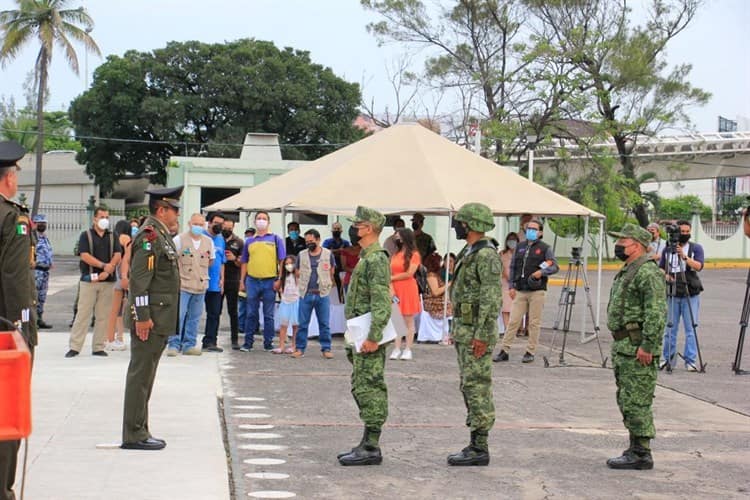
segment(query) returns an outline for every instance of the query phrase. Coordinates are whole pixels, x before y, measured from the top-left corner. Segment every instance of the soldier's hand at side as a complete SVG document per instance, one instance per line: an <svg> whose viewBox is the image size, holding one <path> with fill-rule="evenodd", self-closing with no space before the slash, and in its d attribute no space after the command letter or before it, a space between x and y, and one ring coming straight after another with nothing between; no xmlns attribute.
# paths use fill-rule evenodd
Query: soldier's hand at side
<svg viewBox="0 0 750 500"><path fill-rule="evenodd" d="M488 347L488 343L481 341L477 339L472 339L471 344L473 349L473 353L474 357L478 359L485 355Z"/></svg>
<svg viewBox="0 0 750 500"><path fill-rule="evenodd" d="M374 352L378 350L379 346L380 345L376 342L368 340L365 340L362 345L360 350L361 352L366 354Z"/></svg>
<svg viewBox="0 0 750 500"><path fill-rule="evenodd" d="M637 360L644 366L651 364L654 356L650 353L645 351L639 347L637 351L636 356Z"/></svg>
<svg viewBox="0 0 750 500"><path fill-rule="evenodd" d="M148 339L150 332L154 325L153 321L150 319L146 321L138 321L135 323L137 336L143 341L145 341Z"/></svg>

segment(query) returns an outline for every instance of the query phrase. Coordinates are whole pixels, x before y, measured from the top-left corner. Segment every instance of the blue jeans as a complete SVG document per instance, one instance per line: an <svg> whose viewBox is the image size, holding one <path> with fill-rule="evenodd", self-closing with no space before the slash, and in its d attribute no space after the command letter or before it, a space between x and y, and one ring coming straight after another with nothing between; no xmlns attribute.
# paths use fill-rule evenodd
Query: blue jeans
<svg viewBox="0 0 750 500"><path fill-rule="evenodd" d="M319 341L323 352L331 350L331 337L329 324L330 320L330 300L329 296L322 297L316 294L308 293L299 301L299 327L296 339L296 350L304 352L307 346L307 341L309 325L311 320L312 311L314 310L317 318L319 329Z"/></svg>
<svg viewBox="0 0 750 500"><path fill-rule="evenodd" d="M276 292L273 290L274 278L261 279L247 277L245 283L247 295L247 301L245 315L245 332L244 347L251 348L253 344L254 340L253 336L259 322L259 308L262 301L264 321L263 330L264 348L271 348L275 330L274 323L275 301Z"/></svg>
<svg viewBox="0 0 750 500"><path fill-rule="evenodd" d="M695 364L697 353L697 348L695 331L691 319L688 304L692 310L693 318L696 325L698 324L700 301L699 294L691 297L669 297L670 305L669 318L671 318L673 324L671 328L668 325L665 329L665 334L663 350L663 360L669 360L673 366L677 352L677 337L680 321L682 317L685 333L685 342L683 354L686 363Z"/></svg>
<svg viewBox="0 0 750 500"><path fill-rule="evenodd" d="M168 348L178 350L186 350L196 345L199 324L204 308L205 293L196 294L180 290L179 323L177 334L169 337L168 344Z"/></svg>

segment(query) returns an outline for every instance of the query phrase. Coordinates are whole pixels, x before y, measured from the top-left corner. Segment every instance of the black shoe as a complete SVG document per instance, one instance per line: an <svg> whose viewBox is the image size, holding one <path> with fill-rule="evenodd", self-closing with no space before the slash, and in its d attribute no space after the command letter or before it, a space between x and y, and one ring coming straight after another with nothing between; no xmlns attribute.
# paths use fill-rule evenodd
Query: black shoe
<svg viewBox="0 0 750 500"><path fill-rule="evenodd" d="M653 469L653 459L650 450L637 451L634 449L625 451L622 456L608 459L606 463L609 468L625 470L649 470Z"/></svg>
<svg viewBox="0 0 750 500"><path fill-rule="evenodd" d="M239 343L232 343L232 350L240 350L240 346L241 347Z"/></svg>
<svg viewBox="0 0 750 500"><path fill-rule="evenodd" d="M508 361L509 359L509 355L503 350L502 350L493 358L493 362L501 362Z"/></svg>
<svg viewBox="0 0 750 500"><path fill-rule="evenodd" d="M211 345L207 346L203 346L202 351L209 352L216 352L218 353L223 352L223 349L215 345Z"/></svg>
<svg viewBox="0 0 750 500"><path fill-rule="evenodd" d="M271 344L264 344L264 351L269 352L273 350L273 345Z"/></svg>
<svg viewBox="0 0 750 500"><path fill-rule="evenodd" d="M108 353L102 350L98 351L96 351L92 352L92 355L95 356L107 357L108 355Z"/></svg>
<svg viewBox="0 0 750 500"><path fill-rule="evenodd" d="M37 325L39 329L52 329L53 327L52 325L48 324L41 319L40 318L37 322Z"/></svg>
<svg viewBox="0 0 750 500"><path fill-rule="evenodd" d="M379 447L365 446L365 447L353 449L350 453L343 455L338 458L339 462L342 466L353 466L380 465L382 462L382 455Z"/></svg>
<svg viewBox="0 0 750 500"><path fill-rule="evenodd" d="M153 438L149 437L147 439L135 442L129 443L123 442L121 445L121 449L138 450L160 450L166 447L166 442L162 440L157 440Z"/></svg>
<svg viewBox="0 0 750 500"><path fill-rule="evenodd" d="M158 438L151 436L150 435L149 439L159 442L164 443L165 447L166 445L166 441L164 439Z"/></svg>
<svg viewBox="0 0 750 500"><path fill-rule="evenodd" d="M79 352L71 349L65 355L66 358L71 358L79 355Z"/></svg>
<svg viewBox="0 0 750 500"><path fill-rule="evenodd" d="M523 357L522 359L522 363L530 363L534 361L534 355L528 352L526 352Z"/></svg>
<svg viewBox="0 0 750 500"><path fill-rule="evenodd" d="M489 464L490 456L488 451L472 446L468 446L460 452L448 456L447 461L448 465L455 466L485 466Z"/></svg>

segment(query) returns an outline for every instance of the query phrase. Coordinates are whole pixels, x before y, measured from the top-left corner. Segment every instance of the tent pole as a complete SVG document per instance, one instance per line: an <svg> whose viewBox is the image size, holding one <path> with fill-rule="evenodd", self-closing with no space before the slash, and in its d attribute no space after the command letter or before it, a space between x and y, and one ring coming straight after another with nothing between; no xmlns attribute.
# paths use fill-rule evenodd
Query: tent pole
<svg viewBox="0 0 750 500"><path fill-rule="evenodd" d="M600 219L599 222L598 256L597 282L596 315L596 321L598 326L600 324L601 294L602 272L603 247L604 235L604 219Z"/></svg>
<svg viewBox="0 0 750 500"><path fill-rule="evenodd" d="M447 285L444 294L444 301L443 330L442 334L443 338L440 340L446 340L448 331L447 308L449 291ZM446 258L450 253L450 232L452 228L453 216L453 211L449 209L448 218L449 223L446 241ZM449 273L448 262L446 260L445 266L444 283L448 285L448 277Z"/></svg>
<svg viewBox="0 0 750 500"><path fill-rule="evenodd" d="M587 215L584 219L584 230L582 246L583 267L583 271L581 274L581 280L586 272L588 259L589 249L588 239L589 235L589 221L590 217ZM584 292L584 306L581 318L581 343L585 342L586 334L586 313L589 306L588 300L589 294ZM585 280L584 282L584 288L586 285Z"/></svg>

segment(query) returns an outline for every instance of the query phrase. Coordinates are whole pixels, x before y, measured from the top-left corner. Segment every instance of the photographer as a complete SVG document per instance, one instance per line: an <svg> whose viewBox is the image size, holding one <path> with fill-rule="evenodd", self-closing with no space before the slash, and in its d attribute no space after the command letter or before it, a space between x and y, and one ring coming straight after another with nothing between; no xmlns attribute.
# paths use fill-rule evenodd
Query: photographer
<svg viewBox="0 0 750 500"><path fill-rule="evenodd" d="M672 326L667 325L660 370L668 365L674 366L676 358L677 335L681 317L683 322L685 333L685 344L683 353L686 369L692 372L697 371L695 363L697 352L695 329L698 323L700 302L699 294L704 289L697 273L704 268L704 251L702 246L696 243L690 243L691 224L683 219L674 226L668 226L669 243L662 254L659 266L666 274L669 309L668 313Z"/></svg>

